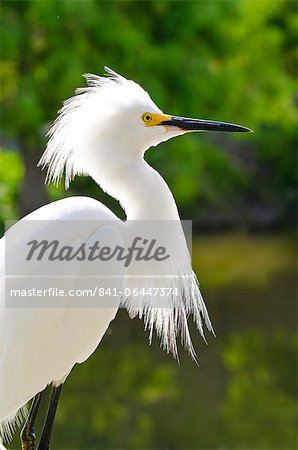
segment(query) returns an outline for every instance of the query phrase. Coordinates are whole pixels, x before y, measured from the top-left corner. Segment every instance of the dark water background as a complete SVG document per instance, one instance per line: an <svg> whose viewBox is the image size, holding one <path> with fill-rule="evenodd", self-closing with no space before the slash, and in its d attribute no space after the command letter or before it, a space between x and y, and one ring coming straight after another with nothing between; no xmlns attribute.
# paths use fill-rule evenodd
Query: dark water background
<svg viewBox="0 0 298 450"><path fill-rule="evenodd" d="M140 320L130 320L124 310L120 311L110 327L99 348L85 364L75 367L63 388L55 425L52 449L252 449L256 450L271 449L291 450L297 448L297 311L296 248L294 236L290 234L251 235L243 234L208 235L195 238L193 244L193 260L217 336L207 335L208 347L191 325L191 329L200 366L196 365L181 348L179 364L161 350L157 338L149 347L147 335ZM16 438L14 448L20 448Z"/></svg>

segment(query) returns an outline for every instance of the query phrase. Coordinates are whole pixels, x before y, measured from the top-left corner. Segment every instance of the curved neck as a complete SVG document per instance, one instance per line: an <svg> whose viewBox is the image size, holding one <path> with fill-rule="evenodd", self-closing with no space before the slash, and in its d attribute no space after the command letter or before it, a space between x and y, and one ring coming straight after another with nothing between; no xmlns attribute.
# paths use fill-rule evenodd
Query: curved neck
<svg viewBox="0 0 298 450"><path fill-rule="evenodd" d="M113 166L113 170L109 170L105 165L105 173L93 177L98 184L108 193L118 200L125 211L128 220L179 220L179 216L174 198L170 190L165 181L158 172L153 169L142 157L137 159L135 157L131 160L128 160L117 167Z"/></svg>

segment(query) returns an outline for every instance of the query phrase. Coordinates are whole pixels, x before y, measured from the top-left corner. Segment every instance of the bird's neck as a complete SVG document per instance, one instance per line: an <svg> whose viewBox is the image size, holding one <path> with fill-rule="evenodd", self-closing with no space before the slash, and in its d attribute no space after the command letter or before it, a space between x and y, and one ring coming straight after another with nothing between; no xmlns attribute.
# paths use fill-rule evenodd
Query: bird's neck
<svg viewBox="0 0 298 450"><path fill-rule="evenodd" d="M108 193L118 200L125 211L127 220L179 220L179 217L176 204L172 194L167 184L160 174L153 169L141 156L139 159L128 160L117 167L113 166L113 172L105 167L105 173L93 176L96 182Z"/></svg>

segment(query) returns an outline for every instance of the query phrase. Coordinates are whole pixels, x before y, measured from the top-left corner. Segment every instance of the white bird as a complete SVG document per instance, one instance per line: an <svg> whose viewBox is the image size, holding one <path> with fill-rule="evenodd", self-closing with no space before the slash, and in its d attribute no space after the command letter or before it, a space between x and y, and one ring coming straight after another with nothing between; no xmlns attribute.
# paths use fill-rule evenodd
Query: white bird
<svg viewBox="0 0 298 450"><path fill-rule="evenodd" d="M194 352L188 331L187 318L191 313L199 330L203 336L203 319L208 329L213 330L192 268L189 253L174 198L164 179L144 159L144 154L147 149L171 138L193 131L251 131L247 128L222 122L176 117L163 113L139 85L106 68L108 76L102 77L90 74L85 75L88 86L77 90L76 95L65 102L49 132L49 142L39 164L43 167L48 166L47 182L58 183L65 172L66 189L76 174L90 175L101 188L119 201L127 216L124 223L101 203L88 197L71 197L46 205L31 213L11 228L0 242L0 435L5 440L10 440L15 426L23 417L25 405L33 398L30 413L21 435L23 450L33 450L35 446L34 424L42 391L50 384L54 385L46 422L38 449L43 450L49 448L50 437L61 386L75 364L83 362L95 351L121 303L127 308L131 316L137 315L143 318L150 333L155 328L165 349L177 355L176 336L180 333L185 346L194 357ZM163 273L169 272L173 277L158 282L160 286L179 288L179 296L170 295L167 307L161 308L145 295L138 296L139 304L130 294L100 308L70 308L66 306L53 308L39 307L9 307L5 301L5 289L4 246L10 235L15 236L13 261L16 265L20 257L21 240L31 234L42 234L45 220L57 223L61 221L86 222L86 229L78 233L76 225L68 227L66 241L72 243L79 239L89 244L96 242L122 245L135 230L130 225L142 221L171 221L178 224L168 241L174 254L174 264L165 266ZM139 272L135 264L124 270L118 267L117 278L122 286L133 286L133 276ZM18 234L26 221L37 221L28 235ZM145 288L151 287L156 273L151 272L150 265ZM108 221L109 225L95 225L100 222ZM29 273L26 280L30 284L31 278ZM36 273L32 272L33 283ZM157 301L163 300L158 296Z"/></svg>

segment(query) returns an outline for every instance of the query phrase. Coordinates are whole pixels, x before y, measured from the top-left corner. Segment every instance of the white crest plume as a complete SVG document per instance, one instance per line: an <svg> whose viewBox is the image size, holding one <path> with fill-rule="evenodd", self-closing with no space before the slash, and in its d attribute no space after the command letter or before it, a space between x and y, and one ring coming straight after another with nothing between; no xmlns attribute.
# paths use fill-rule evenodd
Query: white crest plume
<svg viewBox="0 0 298 450"><path fill-rule="evenodd" d="M49 138L47 147L38 164L43 169L48 165L46 183L52 182L57 185L61 180L65 168L65 186L67 190L70 183L76 174L81 175L92 175L94 163L98 156L98 148L106 146L105 132L111 133L111 121L120 110L124 111L131 105L132 99L138 105L149 104L153 109L157 108L147 92L139 85L132 80L128 80L107 67L104 68L108 76L100 76L88 73L83 75L88 86L76 89L74 96L64 101L56 119L47 134ZM92 148L95 154L95 158L92 158ZM90 149L87 156L86 148Z"/></svg>

